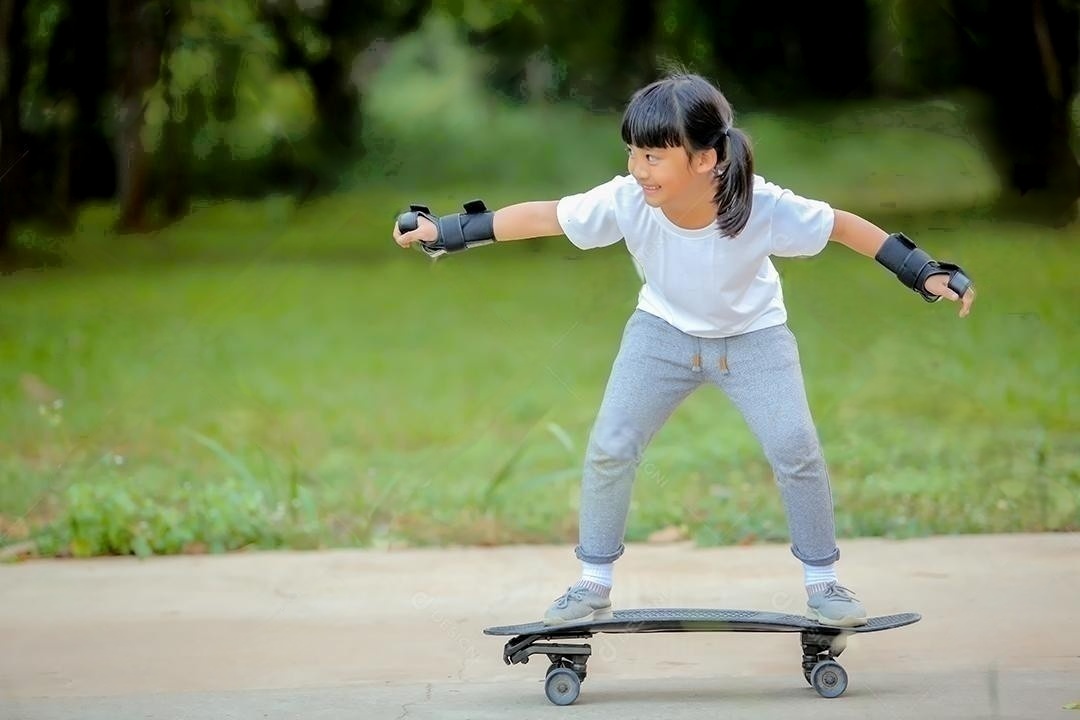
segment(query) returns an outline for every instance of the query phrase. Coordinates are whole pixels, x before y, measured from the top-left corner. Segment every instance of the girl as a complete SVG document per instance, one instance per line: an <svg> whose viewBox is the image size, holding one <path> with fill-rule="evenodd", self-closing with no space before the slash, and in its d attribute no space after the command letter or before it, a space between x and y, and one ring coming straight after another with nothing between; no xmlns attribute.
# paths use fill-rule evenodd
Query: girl
<svg viewBox="0 0 1080 720"><path fill-rule="evenodd" d="M903 234L889 234L856 215L798 196L755 175L749 137L733 125L733 110L721 92L700 76L681 72L637 90L626 108L620 131L628 153L628 173L585 192L553 201L520 203L490 213L479 200L466 204L464 213L435 217L421 205L400 217L392 236L402 248L415 244L433 256L494 242L565 234L580 249L603 247L622 239L645 275L635 312L629 318L587 446L581 493L577 557L582 563L582 577L549 607L543 620L550 625L609 615L613 563L621 556L632 487L639 462L652 437L687 396L706 381L719 386L740 411L764 450L782 494L794 556L803 563L808 616L828 625L854 626L866 623L867 612L853 593L838 582L835 566L838 559L829 476L805 394L796 341L788 326L780 280L769 256L814 256L832 239L878 261L930 302L942 298L961 302L960 317L968 315L976 293L968 278L958 266L935 262Z"/></svg>

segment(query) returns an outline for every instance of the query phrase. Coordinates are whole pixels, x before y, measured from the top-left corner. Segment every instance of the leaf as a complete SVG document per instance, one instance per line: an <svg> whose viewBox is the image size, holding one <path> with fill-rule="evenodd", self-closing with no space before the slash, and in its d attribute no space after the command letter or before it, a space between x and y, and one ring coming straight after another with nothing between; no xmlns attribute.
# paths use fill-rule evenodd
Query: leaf
<svg viewBox="0 0 1080 720"><path fill-rule="evenodd" d="M491 500L498 489L502 485L510 478L517 463L524 454L528 444L526 439L519 443L512 453L507 459L499 468L493 476L484 493L482 501L482 507L486 508L490 507Z"/></svg>
<svg viewBox="0 0 1080 720"><path fill-rule="evenodd" d="M222 462L233 470L244 481L253 485L258 485L256 480L245 463L214 440L190 429L185 428L183 432L213 452Z"/></svg>
<svg viewBox="0 0 1080 720"><path fill-rule="evenodd" d="M558 439L561 445L569 452L574 453L574 447L573 442L569 434L559 424L550 421L546 426L549 431Z"/></svg>
<svg viewBox="0 0 1080 720"><path fill-rule="evenodd" d="M1080 701L1065 704L1062 709L1071 710L1080 710Z"/></svg>

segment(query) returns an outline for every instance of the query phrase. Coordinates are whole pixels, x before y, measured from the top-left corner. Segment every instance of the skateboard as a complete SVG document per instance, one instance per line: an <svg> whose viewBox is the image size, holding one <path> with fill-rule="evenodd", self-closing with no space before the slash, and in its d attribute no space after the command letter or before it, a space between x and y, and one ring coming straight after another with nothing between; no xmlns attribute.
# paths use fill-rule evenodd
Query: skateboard
<svg viewBox="0 0 1080 720"><path fill-rule="evenodd" d="M749 610L679 608L675 609L640 609L615 611L602 618L551 626L539 622L527 624L489 627L483 633L495 636L513 636L504 646L503 657L505 664L528 663L532 655L545 654L550 662L545 681L545 695L554 705L570 705L579 697L581 684L586 678L586 666L591 654L591 645L584 643L567 643L568 639L587 639L598 633L718 632L799 633L802 647L802 669L804 678L822 697L835 698L844 693L848 683L847 673L836 660L845 649L848 636L897 628L918 622L922 617L915 612L869 618L865 625L849 628L828 626L799 615Z"/></svg>

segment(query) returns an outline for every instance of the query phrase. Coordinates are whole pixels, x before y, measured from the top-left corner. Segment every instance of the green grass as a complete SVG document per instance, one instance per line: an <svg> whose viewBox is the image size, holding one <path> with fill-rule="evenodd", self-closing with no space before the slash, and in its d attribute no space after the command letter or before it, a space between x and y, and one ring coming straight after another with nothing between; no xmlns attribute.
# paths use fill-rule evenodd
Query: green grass
<svg viewBox="0 0 1080 720"><path fill-rule="evenodd" d="M621 246L584 253L560 239L510 244L431 262L392 246L388 232L395 211L417 196L442 209L479 193L494 205L579 191L622 171L614 120L582 117L576 145L550 144L557 160L516 185L478 173L471 183L423 180L406 172L299 208L288 198L204 204L183 221L154 235L117 237L107 230L115 210L104 205L83 210L76 235L52 246L66 256L65 266L0 278L0 529L6 542L35 536L44 553L159 552L243 547L571 541L576 537L576 505L583 446L639 282ZM815 417L830 465L839 529L843 536L1080 529L1080 448L1074 270L1080 257L1073 229L1056 231L995 221L983 211L995 189L979 154L955 132L943 131L932 113L953 111L935 106L874 107L836 118L746 118L758 145L759 171L784 184L912 235L935 255L963 264L978 281L981 297L970 319L958 320L953 306L925 304L872 261L835 246L813 260L778 260ZM628 538L641 541L655 530L677 526L704 544L785 539L783 509L760 450L722 394L706 387L681 407L648 448L636 490ZM26 229L26 242L60 242Z"/></svg>

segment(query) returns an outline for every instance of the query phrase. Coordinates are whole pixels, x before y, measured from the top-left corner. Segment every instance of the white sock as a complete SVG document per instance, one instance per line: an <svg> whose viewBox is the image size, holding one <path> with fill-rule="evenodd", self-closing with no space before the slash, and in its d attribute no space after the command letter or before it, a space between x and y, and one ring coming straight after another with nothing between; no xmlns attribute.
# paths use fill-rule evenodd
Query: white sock
<svg viewBox="0 0 1080 720"><path fill-rule="evenodd" d="M824 589L828 583L834 583L838 581L834 563L824 566L813 566L803 563L804 573L804 581L808 594Z"/></svg>
<svg viewBox="0 0 1080 720"><path fill-rule="evenodd" d="M613 563L595 564L582 561L582 580L588 582L608 588L611 588L613 584Z"/></svg>

